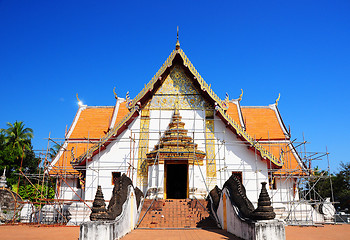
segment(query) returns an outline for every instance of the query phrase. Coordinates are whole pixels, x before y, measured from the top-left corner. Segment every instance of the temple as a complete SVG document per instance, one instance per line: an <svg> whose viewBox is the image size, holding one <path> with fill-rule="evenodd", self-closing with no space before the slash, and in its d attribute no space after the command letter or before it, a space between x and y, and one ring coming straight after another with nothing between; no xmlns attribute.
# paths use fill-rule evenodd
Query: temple
<svg viewBox="0 0 350 240"><path fill-rule="evenodd" d="M266 182L272 204L276 211L277 217L281 217L292 208L292 204L299 201L297 182L298 177L309 174L292 143L290 134L284 124L278 109L278 101L268 106L241 106L243 92L237 99L220 99L214 92L211 87L199 74L181 48L178 40L175 48L156 74L132 100L128 93L124 99L115 94L115 106L92 106L80 105L72 124L66 134L60 150L51 163L49 174L57 177L56 199L69 202L75 200L92 202L99 184L107 201L111 198L112 190L117 179L124 173L132 180L134 186L139 188L147 198L168 199L204 199L216 185L221 189L232 174L242 182L252 203L256 208L260 191L260 182Z"/></svg>

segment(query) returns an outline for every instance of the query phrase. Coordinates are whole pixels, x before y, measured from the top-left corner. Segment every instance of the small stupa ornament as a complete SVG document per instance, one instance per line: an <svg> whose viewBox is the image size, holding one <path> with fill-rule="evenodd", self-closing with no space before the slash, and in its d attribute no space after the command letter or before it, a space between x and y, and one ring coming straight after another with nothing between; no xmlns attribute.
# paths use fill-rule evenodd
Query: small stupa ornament
<svg viewBox="0 0 350 240"><path fill-rule="evenodd" d="M262 182L262 188L259 197L258 202L258 206L254 211L255 219L258 220L269 220L274 219L276 215L271 205L271 201L266 188L266 182Z"/></svg>
<svg viewBox="0 0 350 240"><path fill-rule="evenodd" d="M5 166L3 173L3 174L0 178L0 188L6 188L7 187L6 180L6 174L5 176L6 172L6 168Z"/></svg>
<svg viewBox="0 0 350 240"><path fill-rule="evenodd" d="M90 220L93 221L104 220L108 220L108 216L105 203L104 197L103 195L101 186L99 185L96 192L95 198L93 202L92 212L90 216Z"/></svg>

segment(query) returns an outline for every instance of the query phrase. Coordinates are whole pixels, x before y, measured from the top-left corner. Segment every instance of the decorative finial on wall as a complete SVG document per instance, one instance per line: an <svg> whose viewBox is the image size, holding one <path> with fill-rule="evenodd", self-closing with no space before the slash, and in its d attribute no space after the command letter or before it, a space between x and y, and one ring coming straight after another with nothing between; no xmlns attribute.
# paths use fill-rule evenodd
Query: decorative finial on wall
<svg viewBox="0 0 350 240"><path fill-rule="evenodd" d="M275 102L276 107L278 104L279 99L280 101L280 92L279 95Z"/></svg>
<svg viewBox="0 0 350 240"><path fill-rule="evenodd" d="M179 36L179 28L177 25L177 36L176 49L175 47L176 50L180 49Z"/></svg>

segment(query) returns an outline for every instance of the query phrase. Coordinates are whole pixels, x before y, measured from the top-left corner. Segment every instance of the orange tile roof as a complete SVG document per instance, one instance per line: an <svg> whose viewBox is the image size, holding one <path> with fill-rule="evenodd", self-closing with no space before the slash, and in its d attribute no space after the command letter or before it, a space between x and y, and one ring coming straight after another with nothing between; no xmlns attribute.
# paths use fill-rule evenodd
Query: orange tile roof
<svg viewBox="0 0 350 240"><path fill-rule="evenodd" d="M245 121L247 133L254 138L254 136L257 140L262 139L268 140L279 139L285 139L285 136L276 116L276 112L268 107L242 107L241 108L244 121Z"/></svg>
<svg viewBox="0 0 350 240"><path fill-rule="evenodd" d="M241 123L239 117L238 108L236 104L231 102L229 102L229 108L227 109L227 113L237 124L241 125Z"/></svg>
<svg viewBox="0 0 350 240"><path fill-rule="evenodd" d="M109 126L113 111L114 107L88 107L82 111L80 115L77 123L72 133L69 138L72 139L81 139L85 138L96 139L102 138L105 134L104 131L107 131Z"/></svg>
<svg viewBox="0 0 350 240"><path fill-rule="evenodd" d="M267 107L242 107L242 113L246 123L247 131L251 136L255 136L258 139L266 139L270 138L270 140L279 139L284 139L284 135L276 115L275 111ZM106 134L103 132L108 129L110 120L113 113L113 107L95 107L91 108L87 108L81 112L79 119L69 139L83 139L88 137L98 139ZM76 174L78 172L71 166L70 162L74 159L71 153L73 148L74 158L78 157L85 153L93 144L70 142L60 158L50 172L50 174L54 174L58 172L61 174L66 173ZM274 156L278 158L280 157L281 149L285 152L284 159L284 166L274 174L284 174L288 172L295 174L302 174L302 169L287 143L261 143L265 149L271 152ZM238 109L236 103L229 103L229 108L227 112L236 122L240 124ZM129 111L126 106L126 102L122 102L119 106L118 112L115 123L117 124Z"/></svg>
<svg viewBox="0 0 350 240"><path fill-rule="evenodd" d="M256 138L258 140L284 140L285 136L282 129L277 116L275 110L268 107L241 107L242 114L246 125L246 130L249 135ZM288 143L269 143L259 142L265 149L273 154L276 158L280 158L281 148L285 154L283 158L284 164L280 170L275 174L283 174L288 172L294 174L304 174L301 166L289 147ZM239 123L239 117L236 103L230 103L227 112L237 123Z"/></svg>
<svg viewBox="0 0 350 240"><path fill-rule="evenodd" d="M81 155L86 152L86 150L92 146L94 144L90 143L90 144L86 143L76 142L77 143L71 142L70 141L59 159L52 168L49 173L53 175L60 174L76 174L78 173L72 166L70 162L75 158Z"/></svg>
<svg viewBox="0 0 350 240"><path fill-rule="evenodd" d="M302 167L299 163L292 151L288 143L259 143L264 146L265 149L269 151L277 157L279 158L281 154L282 150L284 154L283 157L284 163L281 169L277 170L274 174L284 174L301 175L305 174Z"/></svg>
<svg viewBox="0 0 350 240"><path fill-rule="evenodd" d="M120 120L129 113L129 111L127 107L126 106L126 102L121 102L123 103L120 103L116 119L115 124L116 126Z"/></svg>
<svg viewBox="0 0 350 240"><path fill-rule="evenodd" d="M87 107L86 109L82 110L75 126L70 136L69 135L69 140L77 140L96 139L100 139L106 134L103 132L108 130L111 118L113 113L114 107ZM62 154L58 160L54 165L50 171L50 174L77 174L78 172L72 167L70 163L73 159L73 154L75 159L85 152L94 144L80 141L78 142L69 142Z"/></svg>

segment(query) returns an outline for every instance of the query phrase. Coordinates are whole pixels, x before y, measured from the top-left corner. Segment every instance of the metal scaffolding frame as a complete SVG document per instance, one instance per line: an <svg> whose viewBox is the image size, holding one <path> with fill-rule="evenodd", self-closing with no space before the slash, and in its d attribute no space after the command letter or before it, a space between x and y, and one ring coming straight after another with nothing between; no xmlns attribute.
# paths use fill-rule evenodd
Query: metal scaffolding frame
<svg viewBox="0 0 350 240"><path fill-rule="evenodd" d="M57 223L63 224L67 222L67 215L65 214L63 205L71 203L75 201L81 202L90 208L88 204L92 200L85 200L82 189L78 192L74 190L79 179L77 175L71 173L72 169L68 159L68 154L74 157L80 147L85 146L86 153L93 144L99 144L101 140L85 138L80 139L56 138L52 138L49 134L48 141L46 150L37 151L37 155L41 161L39 166L45 169L43 173L27 175L21 171L20 175L25 179L27 183L34 186L33 181L36 180L38 184L44 185L48 186L48 181L51 176L49 170L52 166L49 158L50 144L57 144L61 146L60 150L64 157L62 166L58 166L56 177L56 192L55 199L48 199L47 194L42 192L38 189L38 202L40 211L41 205L45 204L54 205L59 216ZM305 221L299 221L298 216L302 215L307 216L309 209L305 209L305 212L301 212L296 208L301 204L307 204L314 206L325 201L320 196L315 189L315 185L320 179L328 177L331 182L330 174L327 176L315 176L312 162L319 160L327 161L329 173L330 171L330 161L328 151L324 152L307 152L306 147L307 141L298 142L295 140L291 141L287 139L288 145L292 145L291 151L285 154L285 164L290 164L290 155L295 150L301 159L302 163L305 167L304 174L294 174L296 169L286 169L285 175L279 175L276 179L280 182L287 181L291 179L295 182L295 190L299 195L296 201L296 195L286 200L280 199L276 199L275 195L282 196L283 189L270 190L272 204L279 203L288 206L287 215L284 219L287 224L294 225L313 225L318 223L313 221L312 214L309 220ZM255 149L255 154L256 164L255 169L248 169L245 165L244 161L236 165L228 164L226 158L226 147L230 145L235 146L247 146L247 143L241 140L229 141L225 138L226 132L231 130L226 129L222 131L214 131L215 136L222 133L223 139L216 139L215 144L215 152L217 183L221 188L226 178L227 180L233 171L238 170L245 172L252 172L256 174L256 181L257 189L259 189L259 184L257 163L260 159ZM97 176L96 181L99 181L99 170L110 170L119 171L125 173L132 179L137 175L137 166L134 165L141 159L135 157L139 147L138 145L140 132L133 130L128 138L120 139L119 142L125 142L129 143L129 153L124 162L117 167L110 162L111 164L103 167L98 165L91 167L85 166L81 168L77 167L74 170L85 170L89 168L97 172ZM67 186L79 198L76 200L61 198L59 186L64 182ZM146 140L157 142L164 133L164 129L160 130L160 120L168 119L159 117L159 129L149 129L148 139ZM205 131L187 131L192 136L194 143L199 143L206 144ZM310 184L310 179L317 179L313 186L308 186L309 192L298 191L306 184ZM279 170L273 169L268 169L268 175L273 175ZM74 149L69 149L63 148L64 144L73 144ZM331 189L332 194L330 203L334 203L333 189ZM158 136L157 138L150 138L151 133ZM69 184L68 179L74 179L73 184ZM193 118L182 118L183 121L189 120L193 120ZM205 149L205 146L198 145L199 149ZM214 122L222 120L214 118ZM205 127L205 117L202 118ZM271 146L268 140L268 148L272 147ZM200 139L199 134L205 137ZM223 154L221 154L221 149L223 149ZM211 190L207 186L207 191ZM197 129L194 125L193 129ZM296 144L295 148L292 144ZM192 184L194 188L194 180ZM281 191L279 195L277 191ZM205 177L203 177L206 184Z"/></svg>

